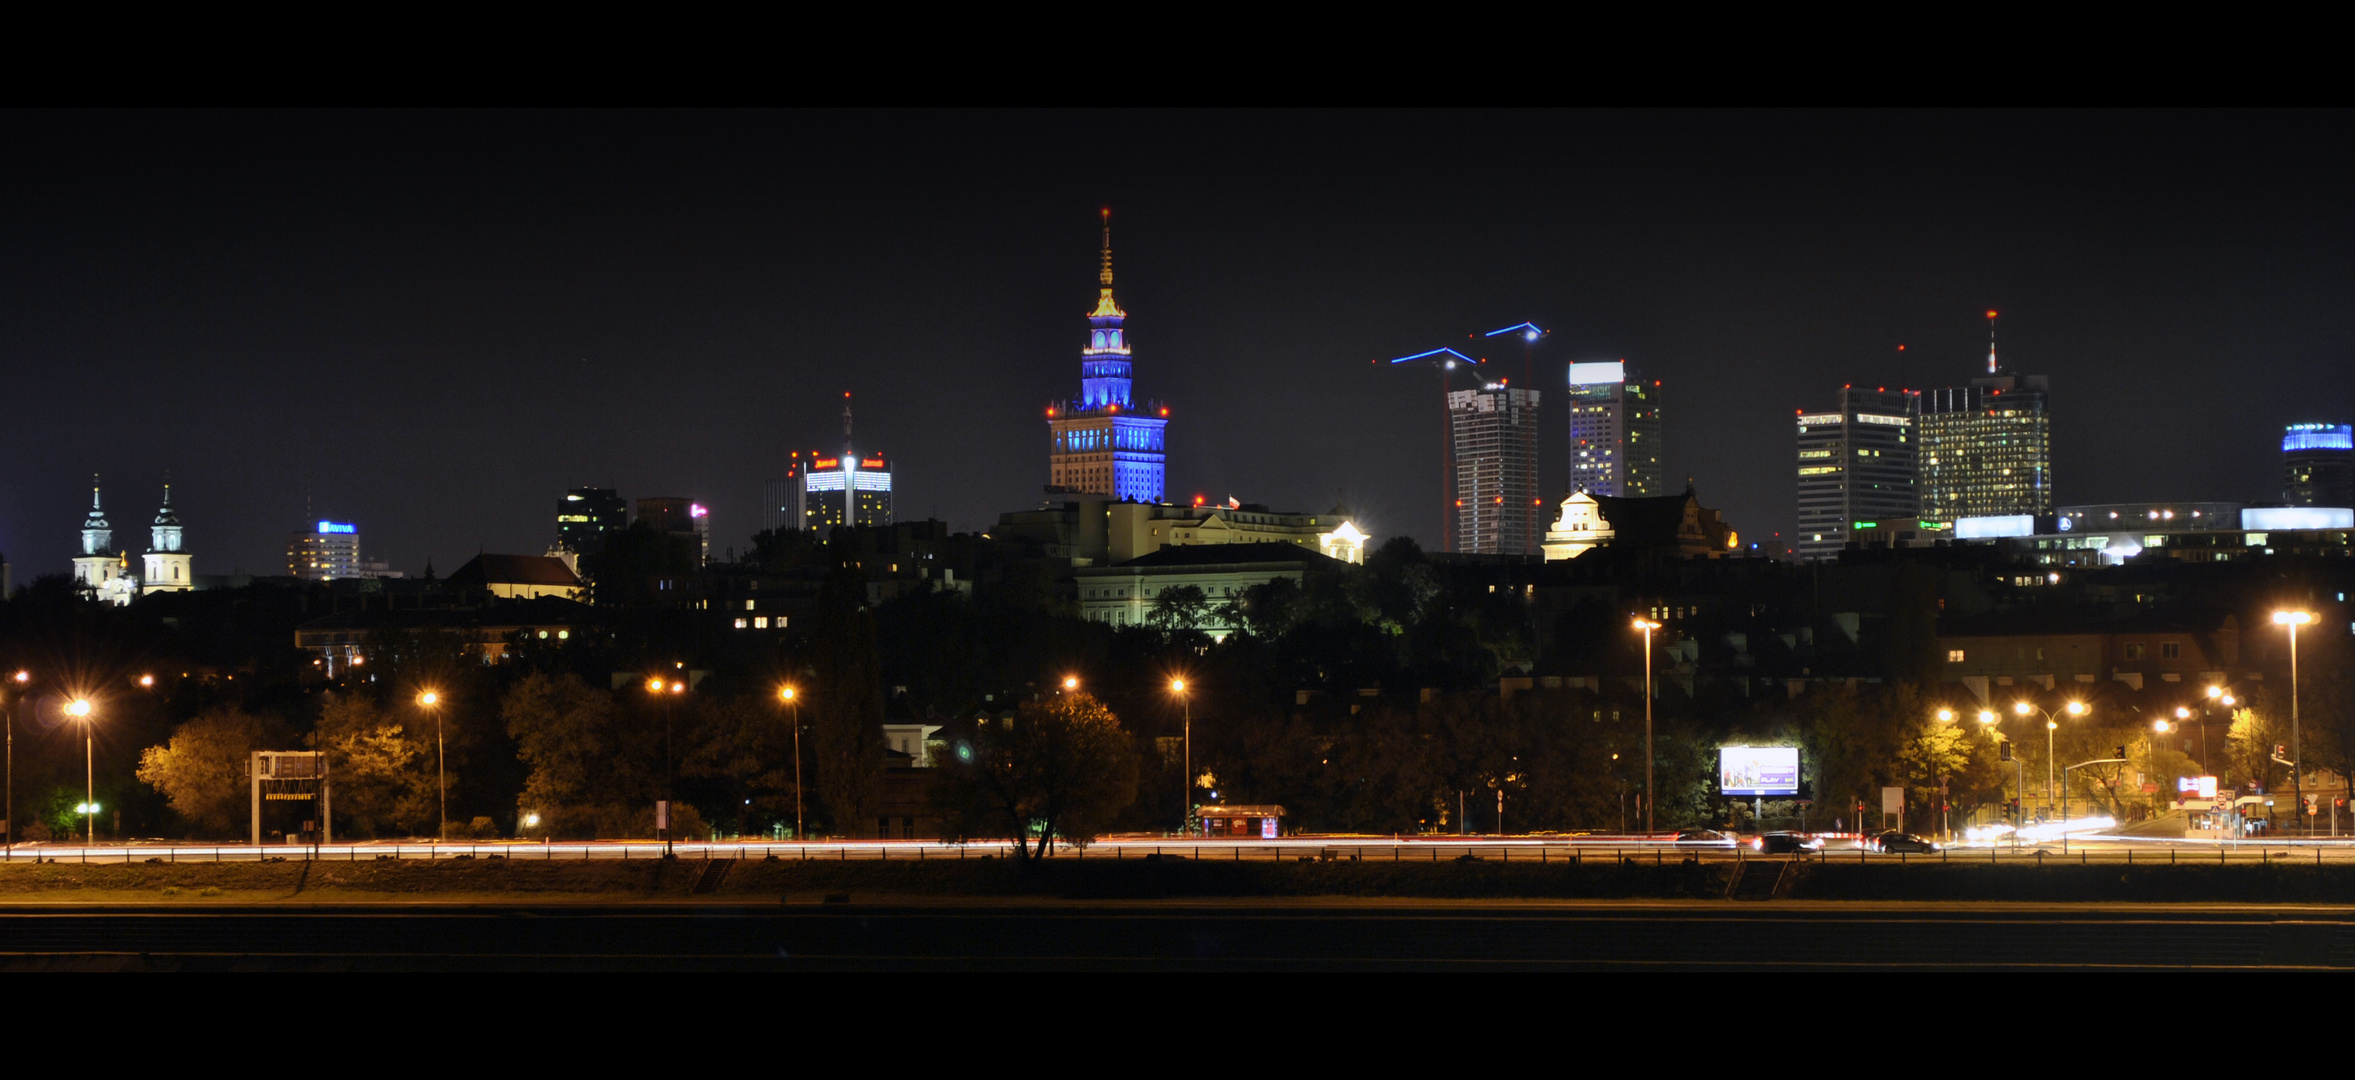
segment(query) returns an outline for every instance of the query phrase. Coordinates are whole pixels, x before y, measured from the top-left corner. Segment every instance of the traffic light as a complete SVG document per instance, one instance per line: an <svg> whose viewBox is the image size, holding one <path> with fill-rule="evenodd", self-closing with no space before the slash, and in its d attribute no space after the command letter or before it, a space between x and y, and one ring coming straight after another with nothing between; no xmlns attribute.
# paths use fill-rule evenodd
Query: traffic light
<svg viewBox="0 0 2355 1080"><path fill-rule="evenodd" d="M1999 761L2004 762L2011 762L2013 759L2013 754L2012 747L2009 740L1999 744Z"/></svg>
<svg viewBox="0 0 2355 1080"><path fill-rule="evenodd" d="M2121 760L2127 758L2125 745L2118 745L2114 751L2114 758Z"/></svg>

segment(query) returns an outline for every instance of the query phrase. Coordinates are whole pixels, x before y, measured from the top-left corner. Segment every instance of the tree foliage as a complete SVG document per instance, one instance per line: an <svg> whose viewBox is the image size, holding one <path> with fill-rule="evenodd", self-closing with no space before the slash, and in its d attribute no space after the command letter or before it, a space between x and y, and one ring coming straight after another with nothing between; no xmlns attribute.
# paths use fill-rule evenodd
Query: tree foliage
<svg viewBox="0 0 2355 1080"><path fill-rule="evenodd" d="M276 727L260 717L237 709L221 708L208 711L183 724L166 744L143 751L136 776L162 793L175 813L193 825L217 835L233 835L250 816L251 789L247 771L251 753L270 747Z"/></svg>
<svg viewBox="0 0 2355 1080"><path fill-rule="evenodd" d="M1017 855L1025 860L1049 856L1055 839L1083 845L1104 831L1136 798L1138 765L1133 743L1110 710L1091 695L1075 692L1021 705L1012 718L983 719L960 730L934 789L935 807L950 839L1003 838L1012 841Z"/></svg>

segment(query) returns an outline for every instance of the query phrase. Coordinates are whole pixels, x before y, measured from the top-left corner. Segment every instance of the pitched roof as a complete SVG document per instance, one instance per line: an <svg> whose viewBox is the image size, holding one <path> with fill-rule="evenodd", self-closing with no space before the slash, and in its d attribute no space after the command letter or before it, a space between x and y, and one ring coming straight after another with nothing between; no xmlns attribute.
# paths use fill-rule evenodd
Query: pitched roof
<svg viewBox="0 0 2355 1080"><path fill-rule="evenodd" d="M448 581L455 585L527 585L566 588L577 588L580 584L578 577L562 560L555 557L482 553L448 576Z"/></svg>

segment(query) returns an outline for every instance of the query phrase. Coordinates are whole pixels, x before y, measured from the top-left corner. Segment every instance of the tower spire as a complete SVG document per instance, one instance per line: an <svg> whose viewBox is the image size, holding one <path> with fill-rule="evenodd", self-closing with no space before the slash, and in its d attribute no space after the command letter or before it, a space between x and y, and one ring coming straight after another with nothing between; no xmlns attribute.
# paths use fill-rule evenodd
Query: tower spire
<svg viewBox="0 0 2355 1080"><path fill-rule="evenodd" d="M1995 335L1997 311L1991 309L1986 312L1989 325L1988 375L1998 374L1999 368L1996 350Z"/></svg>
<svg viewBox="0 0 2355 1080"><path fill-rule="evenodd" d="M1112 253L1109 222L1110 212L1108 207L1101 210L1103 219L1101 256L1100 285L1108 289L1113 284Z"/></svg>

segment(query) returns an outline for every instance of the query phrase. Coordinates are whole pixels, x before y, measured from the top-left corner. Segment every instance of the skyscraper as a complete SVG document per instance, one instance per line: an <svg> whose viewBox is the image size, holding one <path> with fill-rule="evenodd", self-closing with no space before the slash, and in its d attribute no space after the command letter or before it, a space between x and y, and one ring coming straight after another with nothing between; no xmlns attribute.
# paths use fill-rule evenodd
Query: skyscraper
<svg viewBox="0 0 2355 1080"><path fill-rule="evenodd" d="M2355 427L2347 424L2304 423L2288 425L2282 442L2285 470L2284 502L2299 506L2355 507Z"/></svg>
<svg viewBox="0 0 2355 1080"><path fill-rule="evenodd" d="M793 527L820 531L847 523L854 526L886 526L892 524L892 471L887 459L878 454L856 455L821 455L814 451L795 460L800 477L802 518Z"/></svg>
<svg viewBox="0 0 2355 1080"><path fill-rule="evenodd" d="M1454 391L1447 394L1455 487L1455 552L1491 554L1535 554L1541 552L1544 523L1538 488L1538 391L1508 387L1500 381L1476 390Z"/></svg>
<svg viewBox="0 0 2355 1080"><path fill-rule="evenodd" d="M557 514L558 548L578 555L593 553L601 549L605 535L625 529L628 524L628 505L615 489L595 487L569 488L560 500Z"/></svg>
<svg viewBox="0 0 2355 1080"><path fill-rule="evenodd" d="M1574 363L1569 366L1568 413L1571 488L1602 496L1637 497L1663 494L1661 468L1661 419L1658 381L1649 384L1629 376L1624 360L1604 363Z"/></svg>
<svg viewBox="0 0 2355 1080"><path fill-rule="evenodd" d="M1100 494L1137 502L1161 502L1165 494L1164 432L1170 410L1156 400L1139 407L1131 399L1132 358L1123 327L1125 314L1114 301L1108 209L1104 213L1099 302L1088 317L1091 325L1088 345L1082 350L1082 396L1077 402L1059 402L1046 409L1051 435L1050 486L1067 491Z"/></svg>
<svg viewBox="0 0 2355 1080"><path fill-rule="evenodd" d="M669 496L637 499L637 522L657 531L692 538L700 562L709 562L710 522L707 508L689 498Z"/></svg>
<svg viewBox="0 0 2355 1080"><path fill-rule="evenodd" d="M1834 412L1797 414L1798 524L1796 550L1804 561L1835 559L1858 522L1914 518L1919 514L1914 434L1919 396L1911 392L1843 387Z"/></svg>
<svg viewBox="0 0 2355 1080"><path fill-rule="evenodd" d="M288 543L289 574L301 580L316 581L361 577L360 540L356 524L320 520L313 531L291 533Z"/></svg>
<svg viewBox="0 0 2355 1080"><path fill-rule="evenodd" d="M1999 366L1993 335L1995 312L1989 311L1990 341L1986 375L1965 386L1928 391L1920 402L1921 519L1946 524L1965 517L2043 515L2053 513L2048 376L2017 376Z"/></svg>

